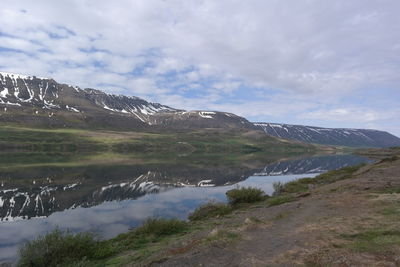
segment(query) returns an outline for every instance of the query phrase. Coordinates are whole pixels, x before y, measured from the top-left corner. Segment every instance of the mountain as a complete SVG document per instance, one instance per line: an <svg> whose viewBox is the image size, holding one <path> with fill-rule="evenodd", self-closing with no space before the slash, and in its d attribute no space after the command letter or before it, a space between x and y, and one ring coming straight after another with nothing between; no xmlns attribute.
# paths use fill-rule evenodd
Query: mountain
<svg viewBox="0 0 400 267"><path fill-rule="evenodd" d="M302 142L329 145L360 147L383 147L400 146L400 139L386 132L374 130L356 129L339 129L294 125L270 123L251 123L246 119L231 113L223 112L198 110L194 111L181 110L157 103L152 103L134 96L114 95L90 88L82 89L76 86L61 84L50 78L45 78L0 72L0 122L35 127L58 128L62 127L79 128L96 128L118 130L141 130L161 132L166 130L197 129L211 128L230 129L262 130L269 135L284 139L294 140Z"/></svg>
<svg viewBox="0 0 400 267"><path fill-rule="evenodd" d="M385 147L400 146L400 138L397 137L387 132L383 131L364 129L329 128L325 128L309 126L283 124L259 122L254 124L254 125L268 134L280 138L292 140L296 140L301 142L328 145L342 146L359 147Z"/></svg>
<svg viewBox="0 0 400 267"><path fill-rule="evenodd" d="M208 111L189 111L176 109L157 103L152 103L136 97L130 96L108 94L94 89L82 89L76 86L57 83L54 79L0 72L0 122L15 123L32 126L61 127L90 127L120 129L187 128L254 128L253 124L243 118L231 113Z"/></svg>

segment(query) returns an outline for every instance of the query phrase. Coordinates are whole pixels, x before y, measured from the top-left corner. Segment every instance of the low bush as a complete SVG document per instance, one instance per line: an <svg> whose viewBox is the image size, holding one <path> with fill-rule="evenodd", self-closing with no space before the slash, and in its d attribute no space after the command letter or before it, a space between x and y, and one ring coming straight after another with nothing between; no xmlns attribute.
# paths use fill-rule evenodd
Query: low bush
<svg viewBox="0 0 400 267"><path fill-rule="evenodd" d="M20 259L18 265L23 266L87 266L89 262L94 262L106 258L126 249L135 249L144 247L148 243L154 242L165 236L181 233L188 229L188 223L175 219L148 219L139 227L128 233L122 234L117 237L107 241L99 241L93 233L82 233L74 234L64 231L56 230L43 236L39 236L37 239L28 242L19 250Z"/></svg>
<svg viewBox="0 0 400 267"><path fill-rule="evenodd" d="M264 191L261 190L261 189L249 187L241 187L243 188L238 188L227 191L226 194L230 204L235 205L235 204L246 203L252 203L260 201L264 199L265 195Z"/></svg>
<svg viewBox="0 0 400 267"><path fill-rule="evenodd" d="M280 205L282 204L296 200L295 199L295 198L289 195L284 195L280 196L276 196L269 199L268 198L267 205L270 206Z"/></svg>
<svg viewBox="0 0 400 267"><path fill-rule="evenodd" d="M279 195L282 193L283 193L284 189L284 186L285 184L281 182L274 182L273 185L274 192L273 193L274 196Z"/></svg>
<svg viewBox="0 0 400 267"><path fill-rule="evenodd" d="M353 173L355 172L362 167L366 165L365 164L361 164L359 165L346 167L336 170L329 171L325 173L323 173L315 177L313 181L316 184L327 184L346 179L352 178Z"/></svg>
<svg viewBox="0 0 400 267"><path fill-rule="evenodd" d="M289 193L296 193L303 192L307 191L310 184L314 184L316 180L313 179L315 178L302 178L284 184L283 187L282 192Z"/></svg>
<svg viewBox="0 0 400 267"><path fill-rule="evenodd" d="M100 259L108 256L114 252L111 247L109 248L105 248L102 243L98 241L94 234L88 233L84 233L74 234L56 229L52 232L46 235L40 236L34 240L28 242L19 250L20 259L18 265L21 266L56 266L68 264L75 262L79 262L83 259Z"/></svg>
<svg viewBox="0 0 400 267"><path fill-rule="evenodd" d="M277 182L273 184L274 192L274 196L278 196L284 193L300 193L308 191L310 185L319 185L333 183L340 180L347 179L351 178L354 172L355 172L360 168L366 164L361 164L361 165L345 167L340 169L327 172L319 175L314 178L303 178L288 182L287 183Z"/></svg>
<svg viewBox="0 0 400 267"><path fill-rule="evenodd" d="M189 227L187 222L176 219L153 218L152 218L145 221L142 225L134 230L135 235L153 235L158 237L170 235L179 233L184 232Z"/></svg>
<svg viewBox="0 0 400 267"><path fill-rule="evenodd" d="M193 221L198 220L200 220L214 217L226 215L232 212L232 207L226 204L222 203L218 203L210 202L199 207L192 213L189 216L189 220Z"/></svg>

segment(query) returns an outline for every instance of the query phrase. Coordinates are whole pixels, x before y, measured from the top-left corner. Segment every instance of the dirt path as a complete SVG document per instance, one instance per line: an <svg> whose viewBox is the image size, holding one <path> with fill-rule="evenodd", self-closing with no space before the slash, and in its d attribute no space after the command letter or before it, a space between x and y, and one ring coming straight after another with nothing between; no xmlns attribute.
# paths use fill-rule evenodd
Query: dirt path
<svg viewBox="0 0 400 267"><path fill-rule="evenodd" d="M311 195L300 197L296 201L270 207L261 204L254 206L247 210L240 210L229 216L218 219L219 225L211 231L201 233L199 239L206 235L208 242L197 242L196 239L188 240L176 245L158 257L157 261L152 261L151 266L294 266L298 265L315 266L400 266L400 158L394 158L359 169L351 178L315 188L310 190Z"/></svg>

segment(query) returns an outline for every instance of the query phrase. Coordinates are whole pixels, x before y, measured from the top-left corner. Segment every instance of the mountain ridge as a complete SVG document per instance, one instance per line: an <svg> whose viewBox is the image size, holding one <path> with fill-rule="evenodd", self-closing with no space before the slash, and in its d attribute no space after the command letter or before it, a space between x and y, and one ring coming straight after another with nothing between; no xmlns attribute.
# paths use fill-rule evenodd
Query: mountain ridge
<svg viewBox="0 0 400 267"><path fill-rule="evenodd" d="M400 138L384 131L364 129L338 128L328 128L309 126L261 122L257 123L252 123L245 118L226 112L199 110L184 110L171 107L158 103L149 102L139 97L111 94L96 89L88 88L82 89L77 86L58 83L54 79L0 72L0 122L38 127L96 128L118 130L145 130L158 132L212 128L235 130L260 130L269 135L283 139L315 144L340 146L361 147L383 147L400 146Z"/></svg>
<svg viewBox="0 0 400 267"><path fill-rule="evenodd" d="M354 147L385 147L400 146L400 138L397 137L385 131L370 129L340 128L328 128L313 126L297 125L276 123L258 122L254 122L254 125L268 134L279 138L293 140L308 143L327 145L347 146Z"/></svg>
<svg viewBox="0 0 400 267"><path fill-rule="evenodd" d="M248 120L234 114L225 112L196 110L190 111L172 108L163 104L149 102L138 97L130 96L109 94L99 90L89 88L83 89L79 87L66 84L61 84L50 78L42 78L31 76L0 72L0 105L4 107L0 115L0 121L13 123L20 122L38 126L71 127L83 127L87 126L122 129L176 128L190 129L195 128L255 128ZM12 109L15 114L7 114L7 109Z"/></svg>

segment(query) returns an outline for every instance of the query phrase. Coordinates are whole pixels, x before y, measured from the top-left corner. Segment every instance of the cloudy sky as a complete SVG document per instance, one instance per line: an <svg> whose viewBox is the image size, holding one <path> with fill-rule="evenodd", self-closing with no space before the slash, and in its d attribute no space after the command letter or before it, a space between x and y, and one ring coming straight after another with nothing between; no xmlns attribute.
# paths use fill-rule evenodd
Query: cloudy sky
<svg viewBox="0 0 400 267"><path fill-rule="evenodd" d="M335 127L370 128L386 130L400 136L400 15L400 0L337 0L333 1L315 0L180 0L106 0L1 0L0 17L0 71L54 78L60 82L86 87L98 88L110 93L133 95L179 108L221 110L244 116L250 120Z"/></svg>

